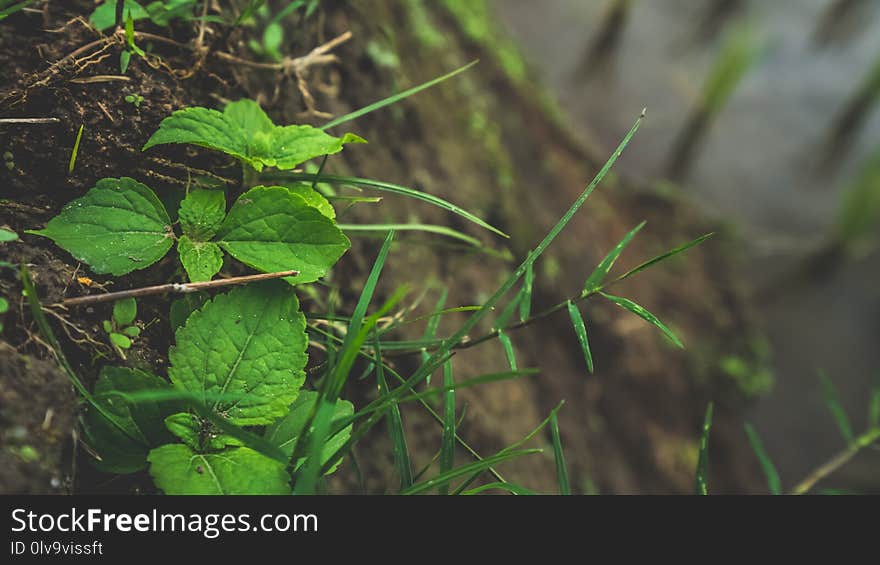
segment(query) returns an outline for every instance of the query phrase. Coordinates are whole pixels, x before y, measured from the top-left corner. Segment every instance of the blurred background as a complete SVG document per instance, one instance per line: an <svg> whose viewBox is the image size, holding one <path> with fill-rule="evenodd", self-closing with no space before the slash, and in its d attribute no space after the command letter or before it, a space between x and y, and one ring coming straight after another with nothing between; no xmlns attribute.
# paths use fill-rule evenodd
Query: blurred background
<svg viewBox="0 0 880 565"><path fill-rule="evenodd" d="M494 0L493 9L583 139L606 155L644 105L649 117L629 151L628 169L654 189L694 201L716 224L734 229L741 242L742 264L769 343L762 344L773 371L758 381L763 393L748 413L786 484L792 484L844 445L827 405L819 370L833 379L856 433L866 427L870 390L880 376L880 256L876 248L880 197L880 112L874 108L880 97L880 2L873 0L570 0ZM844 483L877 488L880 453L873 450L840 472Z"/></svg>

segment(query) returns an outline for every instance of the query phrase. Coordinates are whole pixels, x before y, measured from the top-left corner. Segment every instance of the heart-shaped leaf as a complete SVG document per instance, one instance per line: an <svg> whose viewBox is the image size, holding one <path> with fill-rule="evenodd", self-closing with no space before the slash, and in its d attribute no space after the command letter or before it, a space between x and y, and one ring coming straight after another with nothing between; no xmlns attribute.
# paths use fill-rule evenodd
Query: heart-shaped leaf
<svg viewBox="0 0 880 565"><path fill-rule="evenodd" d="M149 453L150 471L158 488L170 495L186 494L221 495L263 494L267 495L290 494L289 477L283 464L246 447L235 447L217 453L199 454L184 444L169 444L153 450Z"/></svg>
<svg viewBox="0 0 880 565"><path fill-rule="evenodd" d="M94 272L101 274L123 275L132 271L145 268L162 258L172 246L174 236L169 217L163 205L152 190L130 177L101 179L86 195L67 204L57 217L51 219L44 230L29 230L28 233L48 237L78 260L87 263Z"/></svg>

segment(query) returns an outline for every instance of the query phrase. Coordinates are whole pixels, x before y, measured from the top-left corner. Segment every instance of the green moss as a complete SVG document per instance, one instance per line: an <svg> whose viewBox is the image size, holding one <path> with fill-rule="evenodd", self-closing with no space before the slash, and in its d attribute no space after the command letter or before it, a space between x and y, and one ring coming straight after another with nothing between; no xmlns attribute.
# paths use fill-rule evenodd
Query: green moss
<svg viewBox="0 0 880 565"><path fill-rule="evenodd" d="M423 0L406 0L405 5L407 9L408 18L414 35L421 44L430 49L438 48L445 45L446 41L443 35L435 26L424 4Z"/></svg>
<svg viewBox="0 0 880 565"><path fill-rule="evenodd" d="M487 0L443 0L443 4L456 20L467 38L481 46L485 50L496 58L497 62L508 76L515 82L522 83L527 79L527 67L516 45L496 24Z"/></svg>

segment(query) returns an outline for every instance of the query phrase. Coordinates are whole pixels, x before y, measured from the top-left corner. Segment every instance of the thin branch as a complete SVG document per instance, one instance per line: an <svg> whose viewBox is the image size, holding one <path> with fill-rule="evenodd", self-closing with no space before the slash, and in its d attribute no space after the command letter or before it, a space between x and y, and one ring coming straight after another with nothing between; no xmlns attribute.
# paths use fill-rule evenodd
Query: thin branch
<svg viewBox="0 0 880 565"><path fill-rule="evenodd" d="M272 273L266 273L189 283L173 283L96 295L90 295L67 299L54 306L73 306L119 300L126 298L171 293L189 293L232 285L237 285L266 280L299 275L299 270L289 270Z"/></svg>
<svg viewBox="0 0 880 565"><path fill-rule="evenodd" d="M44 118L0 118L0 125L11 124L36 124L59 123L61 120L55 117L48 117Z"/></svg>
<svg viewBox="0 0 880 565"><path fill-rule="evenodd" d="M857 437L848 447L824 464L819 467L815 470L796 486L792 489L790 494L795 495L807 494L816 484L839 469L847 463L863 449L869 446L880 439L880 428L874 428Z"/></svg>

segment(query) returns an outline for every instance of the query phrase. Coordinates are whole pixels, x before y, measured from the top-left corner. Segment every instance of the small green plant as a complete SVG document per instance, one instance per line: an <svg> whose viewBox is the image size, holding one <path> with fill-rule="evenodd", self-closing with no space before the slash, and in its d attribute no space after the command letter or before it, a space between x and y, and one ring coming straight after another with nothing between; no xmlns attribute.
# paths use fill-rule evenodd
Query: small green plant
<svg viewBox="0 0 880 565"><path fill-rule="evenodd" d="M134 323L137 315L137 304L135 298L130 297L118 301L114 303L111 319L103 321L103 328L109 337L110 342L114 349L121 358L125 360L124 350L130 349L132 345L132 340L138 337L141 331L139 327Z"/></svg>
<svg viewBox="0 0 880 565"><path fill-rule="evenodd" d="M135 108L139 108L141 103L145 100L144 97L139 94L129 94L124 97L125 101L135 106Z"/></svg>
<svg viewBox="0 0 880 565"><path fill-rule="evenodd" d="M308 186L257 186L242 194L226 214L225 194L221 191L194 189L182 200L179 213L182 236L175 236L167 210L152 190L131 178L125 177L118 179L102 179L84 196L71 202L42 229L27 232L49 238L100 274L120 275L148 267L163 257L172 247L176 238L181 261L192 281L209 280L221 269L224 250L240 261L258 270L272 272L296 269L300 274L289 278L291 283L313 282L325 274L350 246L350 242L327 213L311 203L317 201L323 207L322 197Z"/></svg>
<svg viewBox="0 0 880 565"><path fill-rule="evenodd" d="M9 303L7 299L3 297L0 297L0 315L4 314L8 311L9 307ZM2 321L0 321L0 331L1 333L4 327Z"/></svg>
<svg viewBox="0 0 880 565"><path fill-rule="evenodd" d="M144 58L147 54L135 43L134 22L130 10L125 20L125 38L126 46L120 54L120 74L125 74L130 63L131 56L136 55Z"/></svg>
<svg viewBox="0 0 880 565"><path fill-rule="evenodd" d="M108 472L129 473L148 467L158 487L168 494L289 494L292 474L302 462L294 461L288 470L287 461L293 453L318 394L304 390L306 357L306 321L293 290L283 282L270 281L233 290L219 295L189 316L185 325L176 331L176 343L169 352L168 381L145 372L119 367L104 368L95 389L95 399L103 408L118 418L115 422L93 409L86 416L86 438L99 456L98 467ZM218 423L229 423L262 438L263 453L245 446L241 436L228 434ZM349 437L351 426L347 425L327 442L328 456ZM354 406L345 401L337 403L334 422L352 415ZM198 405L199 410L188 409L187 403Z"/></svg>
<svg viewBox="0 0 880 565"><path fill-rule="evenodd" d="M193 12L198 0L174 0L154 1L144 4L138 2L134 0L124 0L123 10L134 21L149 19L153 23L160 26L166 26L175 19L184 20L190 20L195 18ZM96 29L103 31L109 29L115 25L117 0L107 0L98 6L90 15L89 20Z"/></svg>
<svg viewBox="0 0 880 565"><path fill-rule="evenodd" d="M178 110L161 122L159 128L144 145L144 151L156 145L176 143L188 143L223 152L236 158L244 165L260 172L265 167L276 167L281 170L289 170L312 158L339 153L347 143L365 143L364 139L348 132L340 138L329 135L320 129L305 125L276 126L255 101L245 99L228 104L222 112L200 107L194 107Z"/></svg>

